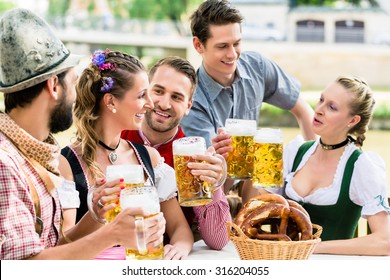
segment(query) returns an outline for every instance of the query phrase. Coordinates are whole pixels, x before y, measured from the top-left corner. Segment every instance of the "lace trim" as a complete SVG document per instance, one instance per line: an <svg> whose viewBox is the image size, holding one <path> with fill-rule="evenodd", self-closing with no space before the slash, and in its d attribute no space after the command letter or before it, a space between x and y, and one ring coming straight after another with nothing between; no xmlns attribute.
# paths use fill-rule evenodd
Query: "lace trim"
<svg viewBox="0 0 390 280"><path fill-rule="evenodd" d="M322 187L318 189L304 197L299 196L292 186L292 183L294 176L307 162L319 145L319 140L317 139L313 145L307 152L302 159L297 168L296 171L291 173L287 175L285 180L290 187L289 188L288 193L293 192L295 196L299 197L302 201L306 201L317 194L337 187L340 191L341 187L341 181L343 177L341 173L340 177L339 175L341 172L342 166L344 166L349 158L345 156L350 150L354 148L354 143L349 143L344 150L339 159L331 184L325 187ZM336 200L337 202L337 197Z"/></svg>
<svg viewBox="0 0 390 280"><path fill-rule="evenodd" d="M349 158L350 157L345 157L345 156L350 150L354 148L355 144L351 142L347 144L347 145L339 159L335 174L332 183L333 184L327 187L329 188L335 185L337 177L339 180L339 182L337 182L340 186L340 190L341 188L341 184L343 177L342 175L341 177L341 163L343 163L344 169L345 171L346 164ZM352 152L349 154L352 155ZM339 175L340 173L340 177Z"/></svg>
<svg viewBox="0 0 390 280"><path fill-rule="evenodd" d="M152 179L150 178L152 178L147 169L138 151L133 144L129 141L127 142L130 144L134 151L138 160L142 166L144 170L148 176L148 179L151 184L151 185L155 186L155 185Z"/></svg>
<svg viewBox="0 0 390 280"><path fill-rule="evenodd" d="M177 197L177 194L175 193L165 199L164 200L160 200L160 203L170 200Z"/></svg>
<svg viewBox="0 0 390 280"><path fill-rule="evenodd" d="M82 170L83 171L87 186L88 189L95 186L91 186L89 181L88 176L83 164L81 163L83 163L79 156L76 152L74 148L70 146L69 147L76 157Z"/></svg>

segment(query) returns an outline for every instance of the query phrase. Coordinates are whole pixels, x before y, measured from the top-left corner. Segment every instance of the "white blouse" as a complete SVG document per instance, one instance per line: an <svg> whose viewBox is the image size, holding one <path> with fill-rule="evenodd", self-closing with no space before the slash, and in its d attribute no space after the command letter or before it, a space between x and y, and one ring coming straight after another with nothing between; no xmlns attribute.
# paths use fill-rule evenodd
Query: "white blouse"
<svg viewBox="0 0 390 280"><path fill-rule="evenodd" d="M384 160L377 153L364 151L359 157L355 163L350 185L349 196L351 200L356 204L362 206L362 217L366 218L379 212L384 210L389 212L388 203L388 189L386 175L386 169ZM344 152L340 158L332 184L325 188L321 188L310 194L304 197L299 196L293 188L291 183L295 172L291 172L295 157L299 148L304 141L302 137L298 136L288 143L284 149L283 157L284 165L284 178L286 182L285 189L286 194L292 199L301 202L309 203L317 205L332 205L336 203L341 189L341 184L346 163L351 155L357 148L354 143L349 143ZM296 170L300 170L306 163L317 147L319 143L319 138L315 142L304 155Z"/></svg>
<svg viewBox="0 0 390 280"><path fill-rule="evenodd" d="M161 161L154 169L155 177L155 181L157 189L159 196L160 202L163 202L171 199L177 196L177 190L175 172L173 168L164 162L164 158L163 157Z"/></svg>
<svg viewBox="0 0 390 280"><path fill-rule="evenodd" d="M76 190L76 186L74 181L72 181L64 179L61 185L57 189L57 190L62 208L64 209L79 208L80 204L79 192Z"/></svg>

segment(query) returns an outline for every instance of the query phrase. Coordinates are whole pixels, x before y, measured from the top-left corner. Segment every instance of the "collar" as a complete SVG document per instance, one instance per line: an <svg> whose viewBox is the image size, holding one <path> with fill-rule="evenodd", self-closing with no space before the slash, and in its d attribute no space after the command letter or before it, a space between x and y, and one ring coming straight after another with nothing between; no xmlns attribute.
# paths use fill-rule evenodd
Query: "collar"
<svg viewBox="0 0 390 280"><path fill-rule="evenodd" d="M198 70L198 75L199 85L201 82L203 86L199 88L202 90L202 88L207 89L208 94L212 102L214 102L216 98L217 98L219 94L226 87L224 87L213 79L206 71L204 67L203 62ZM235 83L237 83L242 79L250 79L250 77L247 72L245 68L240 64L238 59L234 80L232 86L233 89Z"/></svg>
<svg viewBox="0 0 390 280"><path fill-rule="evenodd" d="M153 148L157 149L161 146L171 142L176 137L180 130L178 127L175 135L166 141L162 143L152 146L151 143L144 134L142 130L138 130L138 133L144 144L144 145L153 147Z"/></svg>
<svg viewBox="0 0 390 280"><path fill-rule="evenodd" d="M34 159L49 171L57 175L59 174L58 167L59 163L60 147L58 143L54 137L50 133L46 140L42 142L38 140L32 136L14 122L14 120L4 113L0 113L0 128L1 132L7 136L12 142L15 145L21 149L30 157Z"/></svg>
<svg viewBox="0 0 390 280"><path fill-rule="evenodd" d="M240 58L237 63L237 67L236 71L237 75L236 76L241 78L242 79L251 79L251 78L246 69L240 62L239 64L240 60ZM237 80L236 78L235 83Z"/></svg>

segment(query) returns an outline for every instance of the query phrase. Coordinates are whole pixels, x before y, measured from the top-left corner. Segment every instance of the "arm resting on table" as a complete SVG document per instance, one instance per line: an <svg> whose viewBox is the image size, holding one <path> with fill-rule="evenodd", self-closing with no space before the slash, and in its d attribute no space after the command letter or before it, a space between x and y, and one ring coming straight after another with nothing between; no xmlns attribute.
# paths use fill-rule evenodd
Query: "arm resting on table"
<svg viewBox="0 0 390 280"><path fill-rule="evenodd" d="M226 224L227 221L231 221L231 217L228 203L226 198L223 192L223 187L220 187L214 192L213 197L213 201L209 204L202 206L194 207L195 214L198 221L198 225L202 238L209 248L216 250L221 250L229 241L227 233Z"/></svg>

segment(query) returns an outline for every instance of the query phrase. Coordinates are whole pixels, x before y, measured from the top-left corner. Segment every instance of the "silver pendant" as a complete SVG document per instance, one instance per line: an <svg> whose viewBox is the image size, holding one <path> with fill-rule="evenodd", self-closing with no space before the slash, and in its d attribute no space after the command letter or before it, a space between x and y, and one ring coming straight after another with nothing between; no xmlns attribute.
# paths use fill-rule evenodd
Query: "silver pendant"
<svg viewBox="0 0 390 280"><path fill-rule="evenodd" d="M118 157L118 156L115 152L115 151L111 152L110 152L108 156L109 160L111 163L112 164L113 164L117 161Z"/></svg>

